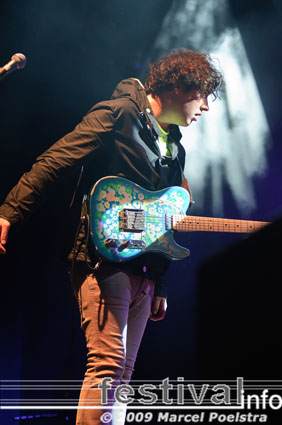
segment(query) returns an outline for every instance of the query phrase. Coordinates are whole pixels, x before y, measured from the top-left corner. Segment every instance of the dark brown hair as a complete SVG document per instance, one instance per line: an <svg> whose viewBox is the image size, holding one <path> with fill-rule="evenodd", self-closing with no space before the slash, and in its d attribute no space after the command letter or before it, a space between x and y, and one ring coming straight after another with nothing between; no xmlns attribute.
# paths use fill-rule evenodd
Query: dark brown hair
<svg viewBox="0 0 282 425"><path fill-rule="evenodd" d="M158 61L150 65L149 72L145 84L145 89L147 94L159 94L165 90L172 90L175 86L183 85L187 91L197 89L203 97L213 94L215 100L218 96L218 91L220 88L223 80L222 75L216 68L209 54L186 49L181 49L172 52L162 58Z"/></svg>

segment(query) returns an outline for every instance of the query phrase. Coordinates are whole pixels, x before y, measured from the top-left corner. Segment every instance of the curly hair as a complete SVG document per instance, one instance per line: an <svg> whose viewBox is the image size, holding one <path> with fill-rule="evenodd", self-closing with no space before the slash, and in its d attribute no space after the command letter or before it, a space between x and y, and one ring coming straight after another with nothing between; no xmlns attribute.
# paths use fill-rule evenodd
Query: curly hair
<svg viewBox="0 0 282 425"><path fill-rule="evenodd" d="M181 49L170 53L158 61L150 65L149 72L145 84L145 89L147 94L159 95L163 90L170 90L182 83L187 91L196 89L204 98L211 94L216 99L223 80L221 72L217 70L209 54L187 49Z"/></svg>

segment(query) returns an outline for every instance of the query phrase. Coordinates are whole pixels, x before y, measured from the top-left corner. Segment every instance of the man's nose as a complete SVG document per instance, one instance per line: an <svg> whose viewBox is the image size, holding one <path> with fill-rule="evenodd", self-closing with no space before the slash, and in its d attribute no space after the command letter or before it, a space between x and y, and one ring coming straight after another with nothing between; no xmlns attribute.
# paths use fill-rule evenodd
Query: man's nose
<svg viewBox="0 0 282 425"><path fill-rule="evenodd" d="M208 99L206 98L202 98L201 108L200 106L201 111L209 111Z"/></svg>

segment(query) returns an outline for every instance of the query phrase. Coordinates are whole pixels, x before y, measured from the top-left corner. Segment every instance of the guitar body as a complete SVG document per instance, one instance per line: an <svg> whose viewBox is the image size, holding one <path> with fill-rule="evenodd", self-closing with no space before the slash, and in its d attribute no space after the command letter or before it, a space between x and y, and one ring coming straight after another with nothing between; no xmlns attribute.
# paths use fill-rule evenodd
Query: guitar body
<svg viewBox="0 0 282 425"><path fill-rule="evenodd" d="M93 187L89 194L88 203L90 222L90 234L95 247L102 258L115 262L126 261L148 252L158 252L172 259L184 259L189 255L189 251L176 243L173 238L173 232L171 224L171 218L172 214L185 215L190 203L190 197L188 191L177 186L153 192L146 190L140 186L126 179L118 177L106 177L99 180Z"/></svg>

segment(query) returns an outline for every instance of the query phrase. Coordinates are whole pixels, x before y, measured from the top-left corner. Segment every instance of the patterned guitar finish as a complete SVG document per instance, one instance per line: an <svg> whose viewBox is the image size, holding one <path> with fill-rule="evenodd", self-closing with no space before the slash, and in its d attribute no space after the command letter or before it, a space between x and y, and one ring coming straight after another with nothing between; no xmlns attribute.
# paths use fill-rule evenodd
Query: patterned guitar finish
<svg viewBox="0 0 282 425"><path fill-rule="evenodd" d="M118 177L106 177L99 180L93 187L89 196L90 234L98 253L105 259L116 262L129 260L146 252L158 252L174 259L184 259L189 255L189 251L176 243L173 238L173 232L170 218L173 214L184 215L188 208L190 200L189 192L180 187L173 187L154 192L146 190L140 186L126 179Z"/></svg>
<svg viewBox="0 0 282 425"><path fill-rule="evenodd" d="M119 177L105 177L98 181L91 190L88 201L90 221L90 234L95 246L101 257L114 262L126 261L147 252L158 252L172 259L184 259L190 254L189 250L178 245L173 238L173 231L181 231L188 232L195 231L248 233L256 231L268 224L268 222L241 220L221 218L190 216L185 215L190 203L190 195L186 189L176 186L153 192L149 191L130 181Z"/></svg>

